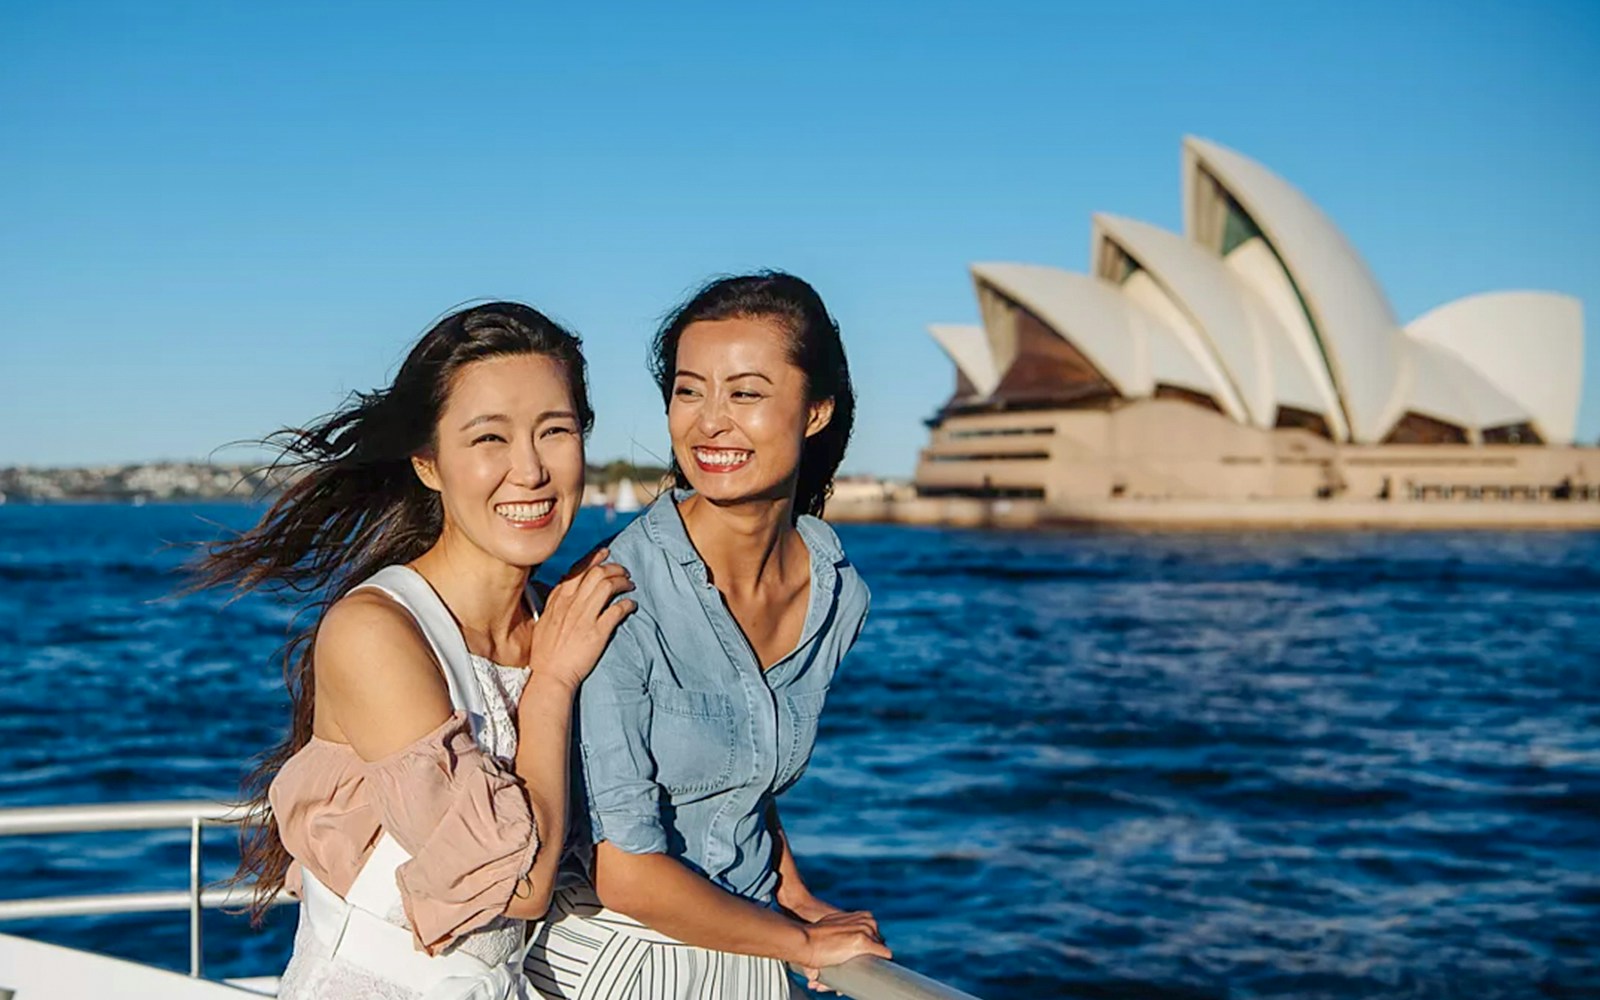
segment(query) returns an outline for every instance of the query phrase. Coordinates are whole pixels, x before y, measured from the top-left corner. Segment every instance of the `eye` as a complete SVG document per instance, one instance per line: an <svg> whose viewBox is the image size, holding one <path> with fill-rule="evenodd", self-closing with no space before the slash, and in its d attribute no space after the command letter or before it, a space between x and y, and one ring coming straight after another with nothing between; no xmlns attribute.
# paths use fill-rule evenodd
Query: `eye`
<svg viewBox="0 0 1600 1000"><path fill-rule="evenodd" d="M762 394L751 390L737 390L732 394L735 399L754 400L764 398Z"/></svg>
<svg viewBox="0 0 1600 1000"><path fill-rule="evenodd" d="M698 391L691 387L687 386L679 386L674 389L674 396L681 398L692 398L699 395Z"/></svg>
<svg viewBox="0 0 1600 1000"><path fill-rule="evenodd" d="M505 439L501 435L494 433L485 433L473 439L471 444L476 445L485 442L495 442L504 443Z"/></svg>
<svg viewBox="0 0 1600 1000"><path fill-rule="evenodd" d="M540 435L542 437L547 437L555 435L570 435L576 433L575 429L569 426L561 425L554 425L543 430Z"/></svg>

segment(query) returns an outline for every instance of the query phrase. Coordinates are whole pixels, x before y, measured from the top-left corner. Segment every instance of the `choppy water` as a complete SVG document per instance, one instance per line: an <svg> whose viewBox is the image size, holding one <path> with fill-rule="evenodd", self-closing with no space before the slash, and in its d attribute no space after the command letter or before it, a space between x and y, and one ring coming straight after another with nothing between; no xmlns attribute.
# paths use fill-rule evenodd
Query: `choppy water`
<svg viewBox="0 0 1600 1000"><path fill-rule="evenodd" d="M985 997L1600 997L1600 535L1121 535L1019 534L844 526L839 533L875 592L872 619L831 696L812 770L785 801L785 818L811 882L836 903L875 910L902 962ZM285 716L278 669L270 658L291 618L285 609L256 598L225 607L219 594L170 599L180 554L161 543L202 538L254 515L242 507L10 507L0 512L0 806L231 795L243 760L269 742ZM0 841L0 896L186 885L186 833ZM0 928L182 967L188 958L185 915L37 922ZM222 913L208 916L208 968L231 975L275 971L285 957L292 913L284 908L263 934ZM569 542L571 555L615 528L586 513ZM228 871L227 836L212 835L210 874Z"/></svg>

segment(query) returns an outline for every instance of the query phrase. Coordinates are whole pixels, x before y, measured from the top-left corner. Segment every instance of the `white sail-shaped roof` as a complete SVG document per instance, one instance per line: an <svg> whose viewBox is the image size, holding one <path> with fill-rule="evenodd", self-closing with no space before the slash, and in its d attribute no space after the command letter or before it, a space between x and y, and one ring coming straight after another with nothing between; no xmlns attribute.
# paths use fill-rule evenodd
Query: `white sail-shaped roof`
<svg viewBox="0 0 1600 1000"><path fill-rule="evenodd" d="M936 324L928 327L929 333L981 396L988 396L999 383L1000 378L983 326Z"/></svg>
<svg viewBox="0 0 1600 1000"><path fill-rule="evenodd" d="M1474 440L1487 428L1526 422L1531 418L1527 408L1511 398L1461 358L1448 350L1422 340L1406 338L1405 349L1409 357L1406 382L1401 395L1401 412L1413 411L1472 431Z"/></svg>
<svg viewBox="0 0 1600 1000"><path fill-rule="evenodd" d="M1408 359L1392 309L1367 265L1335 226L1304 194L1257 162L1224 147L1192 136L1184 140L1184 186L1185 224L1188 235L1212 251L1221 252L1227 206L1212 195L1208 176L1242 207L1270 243L1299 292L1347 416L1352 439L1362 442L1378 442L1398 414L1402 370Z"/></svg>
<svg viewBox="0 0 1600 1000"><path fill-rule="evenodd" d="M1169 384L1221 399L1225 388L1174 332L1155 315L1120 292L1118 287L1101 279L1041 265L1006 263L972 264L972 275L981 288L985 283L1027 309L1086 356L1124 397L1137 398L1152 395L1156 384ZM997 368L1008 367L1016 347L996 341L998 324L986 323Z"/></svg>
<svg viewBox="0 0 1600 1000"><path fill-rule="evenodd" d="M1268 303L1212 253L1182 236L1137 220L1097 213L1094 218L1091 261L1101 261L1109 243L1118 247L1154 280L1191 319L1220 363L1245 410L1245 420L1263 428L1273 428L1280 404L1324 415L1331 427L1339 426L1337 400L1323 365L1308 366L1292 342L1295 334L1277 319ZM1307 343L1307 357L1315 358L1314 344ZM1310 332L1302 325L1303 337Z"/></svg>
<svg viewBox="0 0 1600 1000"><path fill-rule="evenodd" d="M1572 297L1546 292L1518 291L1480 294L1450 302L1431 311L1406 326L1407 335L1450 351L1523 407L1546 443L1570 444L1575 436L1582 381L1584 340L1581 302Z"/></svg>
<svg viewBox="0 0 1600 1000"><path fill-rule="evenodd" d="M1215 398L1222 411L1231 418L1242 423L1248 423L1250 415L1201 329L1160 284L1146 270L1138 270L1120 283L1121 293L1157 317L1167 329L1171 330L1187 356L1193 358L1205 373L1208 383L1219 387Z"/></svg>

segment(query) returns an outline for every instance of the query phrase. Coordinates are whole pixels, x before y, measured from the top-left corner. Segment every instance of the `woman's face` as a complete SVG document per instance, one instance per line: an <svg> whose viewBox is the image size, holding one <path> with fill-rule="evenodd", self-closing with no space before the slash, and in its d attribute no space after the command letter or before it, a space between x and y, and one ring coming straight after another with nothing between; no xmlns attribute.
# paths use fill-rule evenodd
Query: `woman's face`
<svg viewBox="0 0 1600 1000"><path fill-rule="evenodd" d="M788 334L777 322L764 318L732 319L691 323L679 338L668 418L674 456L695 491L708 500L727 502L792 496L804 441L825 427L832 412L832 402L808 403L804 373L788 359Z"/></svg>
<svg viewBox="0 0 1600 1000"><path fill-rule="evenodd" d="M581 427L562 364L538 353L491 358L471 363L458 372L437 425L433 453L413 459L420 479L442 497L447 532L456 531L478 548L505 563L525 568L541 564L554 553L573 521L583 491L585 463Z"/></svg>

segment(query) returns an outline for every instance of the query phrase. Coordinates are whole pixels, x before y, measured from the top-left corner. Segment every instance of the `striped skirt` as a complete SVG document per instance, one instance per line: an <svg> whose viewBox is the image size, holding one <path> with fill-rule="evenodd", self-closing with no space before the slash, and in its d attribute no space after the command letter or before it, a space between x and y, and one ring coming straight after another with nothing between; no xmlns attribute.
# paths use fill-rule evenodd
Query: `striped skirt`
<svg viewBox="0 0 1600 1000"><path fill-rule="evenodd" d="M555 895L548 918L529 927L535 936L523 968L534 991L548 1000L766 1000L789 1000L806 994L792 987L783 963L775 959L719 952L685 944L649 928L620 913L603 908L589 886L560 889Z"/></svg>

